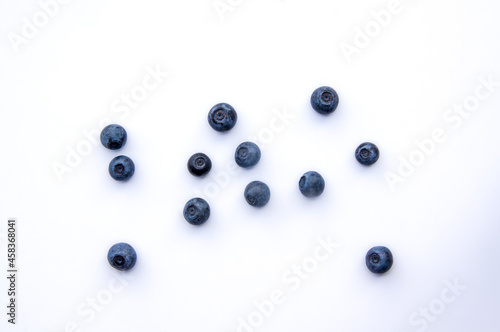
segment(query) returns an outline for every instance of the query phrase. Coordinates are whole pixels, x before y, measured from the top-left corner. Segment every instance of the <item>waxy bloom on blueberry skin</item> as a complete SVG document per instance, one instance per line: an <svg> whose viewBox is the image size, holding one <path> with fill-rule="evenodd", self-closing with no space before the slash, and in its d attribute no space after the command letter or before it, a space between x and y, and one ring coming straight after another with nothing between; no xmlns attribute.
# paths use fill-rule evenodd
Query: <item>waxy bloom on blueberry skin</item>
<svg viewBox="0 0 500 332"><path fill-rule="evenodd" d="M365 143L360 144L357 148L355 152L355 157L358 162L363 165L369 166L373 164L379 159L380 153L378 147L374 144L369 142L365 142Z"/></svg>
<svg viewBox="0 0 500 332"><path fill-rule="evenodd" d="M186 203L184 209L183 213L185 220L189 223L193 225L200 225L204 223L209 219L210 215L210 207L208 203L204 199L200 198L193 198Z"/></svg>
<svg viewBox="0 0 500 332"><path fill-rule="evenodd" d="M365 259L366 265L368 269L372 272L376 274L380 274L385 273L390 270L393 264L393 257L391 251L387 247L381 246L377 246L370 249L367 253Z"/></svg>
<svg viewBox="0 0 500 332"><path fill-rule="evenodd" d="M338 95L335 90L326 86L318 88L312 93L310 102L314 110L319 113L325 115L333 113L336 109L339 103L339 99Z"/></svg>
<svg viewBox="0 0 500 332"><path fill-rule="evenodd" d="M127 271L131 269L135 266L137 260L137 256L136 252L133 247L126 243L117 243L110 248L108 252L107 258L110 265L114 268L121 271Z"/></svg>
<svg viewBox="0 0 500 332"><path fill-rule="evenodd" d="M240 144L237 148L235 152L235 162L241 167L245 168L249 168L254 166L260 161L261 157L261 152L259 147L255 143L249 142L245 142Z"/></svg>
<svg viewBox="0 0 500 332"><path fill-rule="evenodd" d="M299 188L301 192L304 196L309 198L316 197L320 196L323 192L325 187L325 182L322 176L318 173L314 171L309 171L302 176L299 181Z"/></svg>
<svg viewBox="0 0 500 332"><path fill-rule="evenodd" d="M226 103L219 103L212 107L208 115L208 121L211 127L215 130L219 132L224 132L228 131L234 127L237 121L237 114L234 108L230 105Z"/></svg>
<svg viewBox="0 0 500 332"><path fill-rule="evenodd" d="M109 165L108 169L110 176L114 179L118 181L124 181L128 180L132 177L135 172L135 166L133 162L130 158L126 156L121 155L112 159Z"/></svg>
<svg viewBox="0 0 500 332"><path fill-rule="evenodd" d="M103 146L111 150L116 150L122 148L125 144L127 140L127 133L125 129L121 126L116 124L111 124L102 129L100 136L100 140Z"/></svg>
<svg viewBox="0 0 500 332"><path fill-rule="evenodd" d="M245 199L249 205L256 207L263 207L269 202L270 198L270 190L268 186L264 183L260 181L253 181L247 185L245 189L244 194Z"/></svg>

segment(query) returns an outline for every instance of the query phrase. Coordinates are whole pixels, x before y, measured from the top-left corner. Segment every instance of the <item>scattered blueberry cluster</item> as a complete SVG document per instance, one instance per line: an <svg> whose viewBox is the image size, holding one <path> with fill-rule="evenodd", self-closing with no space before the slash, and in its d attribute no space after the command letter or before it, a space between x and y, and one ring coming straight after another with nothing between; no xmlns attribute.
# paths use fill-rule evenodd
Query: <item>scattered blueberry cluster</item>
<svg viewBox="0 0 500 332"><path fill-rule="evenodd" d="M117 150L123 147L127 140L127 131L121 126L116 124L112 124L105 127L101 132L100 139L103 146L111 150ZM125 181L131 178L135 171L135 166L132 160L128 156L120 155L111 160L108 168L110 176L117 181Z"/></svg>
<svg viewBox="0 0 500 332"><path fill-rule="evenodd" d="M208 124L215 130L219 132L225 132L233 128L237 121L237 113L233 107L226 103L219 103L211 108L208 115ZM203 198L191 198L185 205L183 214L186 221L193 225L201 225L207 221L210 215L210 206ZM258 146L252 142L242 142L236 149L234 157L236 164L243 168L251 168L258 164L261 158L261 152ZM246 200L251 206L262 207L266 205L270 198L270 191L268 186L264 183L260 181L254 181L247 186L244 192L244 196ZM209 157L203 153L196 153L189 158L187 165L188 170L193 176L201 177L209 173L212 167L212 163Z"/></svg>
<svg viewBox="0 0 500 332"><path fill-rule="evenodd" d="M208 123L215 131L226 132L230 130L237 124L237 113L233 107L226 103L219 103L211 108L208 114ZM109 264L116 269L123 271L129 270L135 266L137 255L133 247L126 243L117 243L110 248L108 254ZM330 87L324 86L315 90L311 96L311 107L320 114L325 115L333 113L339 105L339 97L335 90ZM392 253L388 248L381 246L375 246L368 251L365 259L367 267L371 272L378 274L385 273L392 267L393 261ZM189 200L184 207L183 214L186 221L191 224L198 226L203 224L210 218L210 206L204 199L196 197ZM300 191L305 197L312 198L320 196L325 188L325 179L316 171L307 171L299 180L298 186ZM244 197L248 204L254 207L263 207L269 202L271 194L268 185L260 181L253 181L247 185L244 191ZM258 164L261 158L261 152L258 146L252 142L243 142L236 149L234 157L237 165L243 168L251 168ZM102 145L111 150L118 150L127 142L127 133L123 127L113 123L102 130L100 138ZM129 157L120 155L112 159L109 165L109 173L114 180L123 181L130 179L135 171L135 165ZM197 177L202 177L209 173L212 167L212 160L205 154L200 152L192 155L187 162L187 168L190 174ZM367 166L374 164L378 159L380 154L377 146L369 141L359 145L355 151L355 158L361 164Z"/></svg>
<svg viewBox="0 0 500 332"><path fill-rule="evenodd" d="M126 243L117 243L110 248L107 256L109 264L116 269L122 271L126 271L133 268L137 259L137 255L133 247ZM102 129L100 136L100 141L105 148L112 150L117 150L123 147L127 140L127 132L122 126L115 124L111 124ZM108 168L109 173L112 178L117 181L125 181L131 178L135 171L135 166L131 158L123 155L119 155L112 159Z"/></svg>

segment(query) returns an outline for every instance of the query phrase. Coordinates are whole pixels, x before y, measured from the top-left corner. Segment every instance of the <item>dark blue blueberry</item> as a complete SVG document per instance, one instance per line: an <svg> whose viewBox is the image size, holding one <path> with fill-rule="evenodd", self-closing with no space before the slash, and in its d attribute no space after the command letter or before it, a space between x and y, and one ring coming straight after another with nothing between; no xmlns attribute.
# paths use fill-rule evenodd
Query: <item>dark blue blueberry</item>
<svg viewBox="0 0 500 332"><path fill-rule="evenodd" d="M377 246L372 248L367 252L365 260L368 268L371 272L378 274L384 273L388 271L392 267L393 263L393 257L391 251L387 247L381 246Z"/></svg>
<svg viewBox="0 0 500 332"><path fill-rule="evenodd" d="M116 269L122 271L126 271L131 269L136 265L137 255L133 247L126 243L117 243L110 248L107 256L109 264Z"/></svg>
<svg viewBox="0 0 500 332"><path fill-rule="evenodd" d="M259 161L261 157L261 152L258 146L251 142L244 142L239 145L236 150L235 155L235 161L240 167L247 168L255 166Z"/></svg>
<svg viewBox="0 0 500 332"><path fill-rule="evenodd" d="M358 146L358 147L355 152L355 156L358 162L364 165L368 166L373 164L379 159L379 155L380 155L378 147L374 144L373 143L365 142Z"/></svg>
<svg viewBox="0 0 500 332"><path fill-rule="evenodd" d="M325 186L325 182L322 176L318 173L314 171L309 171L302 176L299 181L299 188L302 194L307 197L315 197L319 196L323 193Z"/></svg>
<svg viewBox="0 0 500 332"><path fill-rule="evenodd" d="M314 110L323 115L330 114L334 112L339 104L339 100L338 95L335 90L327 86L323 86L315 90L311 96L311 104Z"/></svg>
<svg viewBox="0 0 500 332"><path fill-rule="evenodd" d="M135 171L135 166L133 162L128 156L121 155L112 159L109 165L109 173L114 180L120 181L124 181L130 179L133 175Z"/></svg>
<svg viewBox="0 0 500 332"><path fill-rule="evenodd" d="M204 199L200 198L193 198L186 203L183 211L184 217L186 221L193 225L200 225L204 223L209 219L210 215L210 207L208 203Z"/></svg>
<svg viewBox="0 0 500 332"><path fill-rule="evenodd" d="M258 207L262 207L266 205L269 201L270 197L270 190L268 186L264 183L260 181L253 181L247 185L244 192L244 196L246 200L251 206Z"/></svg>
<svg viewBox="0 0 500 332"><path fill-rule="evenodd" d="M197 176L201 176L205 175L210 172L210 171L212 167L212 163L210 159L206 154L202 153L196 153L189 158L187 165L188 170L192 175Z"/></svg>
<svg viewBox="0 0 500 332"><path fill-rule="evenodd" d="M126 143L127 139L127 133L123 127L119 125L115 124L110 124L104 128L101 132L100 137L101 142L103 146L111 150L116 150L121 148Z"/></svg>
<svg viewBox="0 0 500 332"><path fill-rule="evenodd" d="M237 121L237 114L234 108L230 105L226 103L219 103L212 107L208 115L208 121L211 127L215 130L219 132L225 132L233 128Z"/></svg>

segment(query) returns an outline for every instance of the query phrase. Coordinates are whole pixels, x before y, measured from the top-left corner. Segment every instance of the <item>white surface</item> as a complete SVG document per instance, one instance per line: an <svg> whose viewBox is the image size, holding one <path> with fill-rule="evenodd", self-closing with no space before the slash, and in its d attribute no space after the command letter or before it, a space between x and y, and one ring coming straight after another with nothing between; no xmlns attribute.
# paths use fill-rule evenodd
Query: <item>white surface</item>
<svg viewBox="0 0 500 332"><path fill-rule="evenodd" d="M498 1L401 1L403 9L349 64L339 48L342 42L352 43L357 30L373 20L369 12L386 8L389 1L234 1L234 8L221 21L211 1L70 1L16 54L7 39L9 32L20 33L24 17L30 18L41 9L37 1L3 1L0 5L0 109L1 161L0 193L2 229L7 217L19 218L19 331L64 331L73 322L83 331L237 331L238 318L246 319L256 310L253 302L268 299L276 288L287 298L255 331L499 331L498 312L499 193L498 154L500 87L455 129L443 119L447 110L475 93L481 76L500 81ZM211 184L232 160L236 145L269 129L276 109L297 115L265 145L261 161L254 169L242 171L209 200L213 214L205 226L196 229L182 219L183 204ZM128 142L121 152L136 162L136 172L130 183L115 183L106 172L109 161L117 154L93 144L91 153L59 181L52 168L55 161L64 165L68 152L87 140L84 131L98 132L103 118L123 125L128 132ZM393 193L384 177L387 171L397 172L401 157L406 158L416 149L415 140L427 139L435 128L442 128L448 137ZM143 82L148 66L170 72L168 77L133 110L114 112L115 100ZM317 238L328 238L341 244L295 291L288 271L312 255L318 245ZM136 248L139 260L131 273L119 274L108 265L105 255L112 243L126 241ZM236 108L239 118L235 129L222 136L207 125L207 111L217 102L228 102ZM341 105L332 116L322 117L311 110L308 99L314 88L328 84L338 91ZM395 263L389 274L380 277L370 274L364 264L364 254L373 245L386 245L393 251ZM311 201L301 196L297 185L302 172L316 169L326 179L326 190L320 198ZM242 199L245 185L255 179L267 182L273 192L269 205L257 211ZM201 180L190 176L185 167L191 153L207 152L214 164L211 176ZM382 157L372 168L361 167L352 156L356 146L366 140L378 144ZM118 275L133 279L98 310L89 309L89 301L99 296L102 302ZM456 280L468 288L443 308L438 307L441 294L451 297L444 280ZM415 312L431 304L444 310L425 325L409 321ZM1 239L0 268L6 269L5 239ZM6 302L6 280L0 283L1 302Z"/></svg>

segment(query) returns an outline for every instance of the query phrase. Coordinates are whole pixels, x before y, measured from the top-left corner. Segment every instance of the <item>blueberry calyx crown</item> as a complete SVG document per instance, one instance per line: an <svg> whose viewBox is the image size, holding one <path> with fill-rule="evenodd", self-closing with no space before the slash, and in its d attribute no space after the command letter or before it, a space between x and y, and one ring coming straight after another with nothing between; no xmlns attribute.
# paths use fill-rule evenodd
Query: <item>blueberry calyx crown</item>
<svg viewBox="0 0 500 332"><path fill-rule="evenodd" d="M125 264L125 260L123 256L118 255L113 258L113 262L118 266L123 266Z"/></svg>
<svg viewBox="0 0 500 332"><path fill-rule="evenodd" d="M188 215L191 216L196 216L198 212L198 209L193 205L189 205L187 208Z"/></svg>
<svg viewBox="0 0 500 332"><path fill-rule="evenodd" d="M118 164L114 166L114 171L118 174L123 174L125 168L124 168L123 164Z"/></svg>
<svg viewBox="0 0 500 332"><path fill-rule="evenodd" d="M220 123L226 118L226 114L223 109L219 109L215 111L212 118L215 122Z"/></svg>

